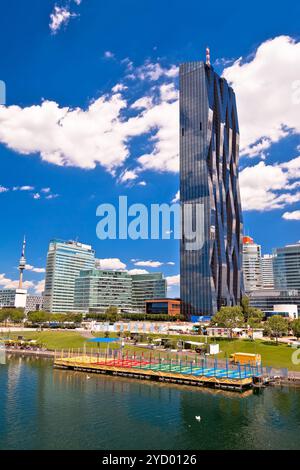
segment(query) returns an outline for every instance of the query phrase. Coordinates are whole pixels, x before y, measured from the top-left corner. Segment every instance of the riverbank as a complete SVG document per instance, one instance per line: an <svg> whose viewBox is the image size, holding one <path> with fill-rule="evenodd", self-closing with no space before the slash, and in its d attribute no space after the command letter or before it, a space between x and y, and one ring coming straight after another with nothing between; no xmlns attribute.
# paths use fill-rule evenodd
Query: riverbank
<svg viewBox="0 0 300 470"><path fill-rule="evenodd" d="M54 360L55 352L53 351L46 351L32 350L22 349L10 348L6 348L4 349L7 354L11 354L24 356L34 356L38 357L53 358Z"/></svg>
<svg viewBox="0 0 300 470"><path fill-rule="evenodd" d="M236 352L240 352L260 354L262 358L262 362L265 367L272 368L272 374L282 376L286 373L283 369L289 370L289 376L300 378L300 364L294 364L292 360L292 356L295 350L287 345L263 340L258 340L254 341L238 339L213 339L201 336L192 336L180 335L178 339L205 343L206 341L219 343L220 347L220 352L217 356L219 364L224 364L231 354ZM85 347L92 351L98 349L107 348L106 344L89 343L87 340L94 336L90 332L78 331L54 331L46 330L42 331L32 330L18 330L18 332L10 332L2 333L2 337L17 340L19 336L23 336L24 340L35 340L37 347L50 351L73 350L83 350ZM156 348L150 349L153 345L138 346L132 343L126 342L123 350L125 354L140 354L156 356L158 354L162 357L176 357L177 353L172 350L165 350ZM153 341L159 337L164 339L167 335L152 335L148 334L146 340ZM191 351L185 351L180 354L187 356L194 360L198 355ZM120 342L110 344L109 349L114 350L120 348ZM110 338L118 335L110 333ZM98 335L103 336L103 333Z"/></svg>

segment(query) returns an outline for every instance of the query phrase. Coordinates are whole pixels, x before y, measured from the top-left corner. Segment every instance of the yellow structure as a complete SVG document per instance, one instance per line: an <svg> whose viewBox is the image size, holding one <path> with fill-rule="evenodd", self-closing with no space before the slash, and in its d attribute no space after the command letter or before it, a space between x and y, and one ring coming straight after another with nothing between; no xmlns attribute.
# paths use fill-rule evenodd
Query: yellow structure
<svg viewBox="0 0 300 470"><path fill-rule="evenodd" d="M242 353L233 353L235 354L231 354L230 358L232 362L237 364L238 363L242 365L249 364L252 366L257 366L261 365L261 356L260 354Z"/></svg>

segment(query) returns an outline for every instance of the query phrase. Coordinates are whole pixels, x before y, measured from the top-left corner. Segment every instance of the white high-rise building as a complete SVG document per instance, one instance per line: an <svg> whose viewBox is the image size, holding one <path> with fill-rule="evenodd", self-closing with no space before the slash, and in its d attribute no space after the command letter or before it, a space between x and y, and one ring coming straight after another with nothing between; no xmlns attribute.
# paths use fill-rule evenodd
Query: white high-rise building
<svg viewBox="0 0 300 470"><path fill-rule="evenodd" d="M263 283L262 279L261 264L261 246L255 243L251 237L245 236L243 239L243 267L244 283L245 293L250 292L256 290L262 289Z"/></svg>
<svg viewBox="0 0 300 470"><path fill-rule="evenodd" d="M262 278L263 288L266 289L274 289L274 280L273 263L274 255L266 254L262 256L261 261Z"/></svg>
<svg viewBox="0 0 300 470"><path fill-rule="evenodd" d="M71 312L75 311L74 306L75 280L79 275L81 270L90 270L95 268L95 253L91 246L73 241L64 241L54 240L50 242L47 259L44 299L44 307L46 311L57 313Z"/></svg>
<svg viewBox="0 0 300 470"><path fill-rule="evenodd" d="M25 289L3 289L1 290L0 291L0 308L24 308L25 310L27 298L27 290Z"/></svg>

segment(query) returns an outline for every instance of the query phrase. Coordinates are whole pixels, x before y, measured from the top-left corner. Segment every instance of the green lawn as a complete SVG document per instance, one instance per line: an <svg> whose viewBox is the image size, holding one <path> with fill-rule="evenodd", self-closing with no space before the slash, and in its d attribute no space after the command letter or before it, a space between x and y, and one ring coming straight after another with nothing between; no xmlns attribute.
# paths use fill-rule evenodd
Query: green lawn
<svg viewBox="0 0 300 470"><path fill-rule="evenodd" d="M300 365L296 365L292 364L291 355L296 350L284 344L269 343L261 340L252 341L248 340L228 340L219 342L221 352L217 357L224 358L235 352L244 352L261 354L263 366L271 366L275 368L287 368L290 370L300 371Z"/></svg>
<svg viewBox="0 0 300 470"><path fill-rule="evenodd" d="M262 361L264 366L271 366L275 368L282 368L286 367L290 370L300 371L300 365L293 365L291 359L294 349L282 344L277 345L274 343L269 345L266 341L233 340L223 339L221 340L209 338L209 342L219 342L221 353L217 356L222 359L235 352L245 352L262 354ZM21 335L27 339L37 339L39 344L50 350L59 350L73 348L73 349L82 348L85 346L89 349L98 349L98 343L91 343L79 333L74 331L52 331L30 332L26 331L15 333L10 333L10 338L15 339ZM199 342L205 342L204 337L198 336L188 336L182 335L178 337L163 335L147 335L154 337L167 337L176 341L176 339L184 339ZM129 350L132 355L135 351L140 356L143 352L146 357L150 355L149 349L138 348L131 345L125 346L125 351ZM176 354L172 354L165 352L152 352L151 353L153 357L159 354L162 356L176 357ZM119 347L118 343L112 343L109 347L114 349ZM107 348L104 343L101 348ZM100 337L104 334L96 334Z"/></svg>
<svg viewBox="0 0 300 470"><path fill-rule="evenodd" d="M77 332L71 331L53 331L31 332L25 331L20 332L16 333L11 333L8 335L10 339L17 339L18 336L22 336L26 339L30 339L37 340L40 345L45 347L50 350L57 350L73 348L83 348L85 343L87 342L87 339L82 336ZM91 348L97 347L97 345L93 343L88 343L88 347Z"/></svg>

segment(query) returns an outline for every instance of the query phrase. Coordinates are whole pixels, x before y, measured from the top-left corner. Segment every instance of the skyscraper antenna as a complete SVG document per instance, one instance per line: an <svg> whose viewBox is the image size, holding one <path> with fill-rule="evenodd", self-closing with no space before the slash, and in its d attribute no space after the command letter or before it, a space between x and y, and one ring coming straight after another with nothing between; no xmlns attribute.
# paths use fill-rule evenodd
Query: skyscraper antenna
<svg viewBox="0 0 300 470"><path fill-rule="evenodd" d="M23 283L23 274L26 267L25 249L26 247L26 237L24 236L22 248L22 252L21 257L19 263L19 269L20 273L19 280L19 289L22 289Z"/></svg>
<svg viewBox="0 0 300 470"><path fill-rule="evenodd" d="M208 46L206 49L206 65L210 66L211 65L210 58L210 49Z"/></svg>

